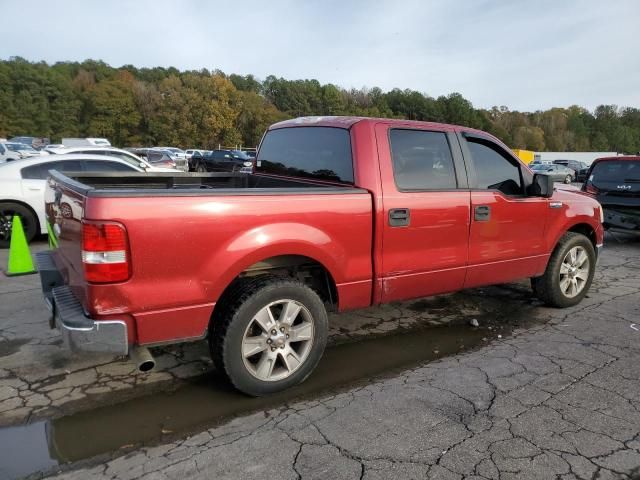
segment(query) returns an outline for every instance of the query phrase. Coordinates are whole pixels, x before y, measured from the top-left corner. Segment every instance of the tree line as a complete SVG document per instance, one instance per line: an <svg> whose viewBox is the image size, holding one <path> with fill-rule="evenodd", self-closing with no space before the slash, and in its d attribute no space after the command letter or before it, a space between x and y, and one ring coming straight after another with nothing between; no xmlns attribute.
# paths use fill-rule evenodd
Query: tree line
<svg viewBox="0 0 640 480"><path fill-rule="evenodd" d="M634 153L640 152L640 108L601 104L593 111L577 106L530 112L511 111L504 106L478 110L458 92L435 98L419 91L395 89L385 92L378 88L345 89L332 84L322 84L316 80L291 80L270 76L261 81L251 75L226 74L218 70L181 71L174 68L137 68L131 65L114 68L101 61L59 62L52 65L13 57L0 62L0 137L23 135L48 137L55 143L63 137L106 137L116 146L169 145L183 147L215 148L218 144L256 146L268 125L288 118L313 115L351 115L398 118L459 124L488 131L511 147L537 151L611 151Z"/></svg>

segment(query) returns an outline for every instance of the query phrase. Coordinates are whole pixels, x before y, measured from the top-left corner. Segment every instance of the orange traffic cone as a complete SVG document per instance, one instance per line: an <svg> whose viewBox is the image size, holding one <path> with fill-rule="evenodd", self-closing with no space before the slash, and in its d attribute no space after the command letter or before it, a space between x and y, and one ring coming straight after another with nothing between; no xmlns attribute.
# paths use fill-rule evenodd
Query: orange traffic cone
<svg viewBox="0 0 640 480"><path fill-rule="evenodd" d="M18 215L14 215L12 222L12 228L9 253L8 266L5 272L5 276L16 276L37 273L34 266L22 225L21 219Z"/></svg>

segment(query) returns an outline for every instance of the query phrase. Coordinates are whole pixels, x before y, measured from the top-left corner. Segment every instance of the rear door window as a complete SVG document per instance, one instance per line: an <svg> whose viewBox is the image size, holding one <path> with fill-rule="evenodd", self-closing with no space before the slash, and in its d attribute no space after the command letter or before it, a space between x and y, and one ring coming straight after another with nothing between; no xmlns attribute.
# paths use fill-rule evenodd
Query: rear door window
<svg viewBox="0 0 640 480"><path fill-rule="evenodd" d="M127 172L136 171L133 167L114 161L88 160L85 163L85 170L89 172Z"/></svg>
<svg viewBox="0 0 640 480"><path fill-rule="evenodd" d="M23 179L36 179L45 180L49 175L49 170L56 170L62 172L79 172L83 171L82 163L78 160L65 160L63 161L56 161L43 163L26 167L21 170L21 175Z"/></svg>
<svg viewBox="0 0 640 480"><path fill-rule="evenodd" d="M396 185L400 191L446 189L456 189L457 185L453 160L449 144L445 132L438 132L403 129L392 129L389 134L394 175Z"/></svg>
<svg viewBox="0 0 640 480"><path fill-rule="evenodd" d="M328 127L292 127L272 130L268 131L263 140L256 161L256 171L264 173L318 179L353 184L354 178L350 134L347 129Z"/></svg>

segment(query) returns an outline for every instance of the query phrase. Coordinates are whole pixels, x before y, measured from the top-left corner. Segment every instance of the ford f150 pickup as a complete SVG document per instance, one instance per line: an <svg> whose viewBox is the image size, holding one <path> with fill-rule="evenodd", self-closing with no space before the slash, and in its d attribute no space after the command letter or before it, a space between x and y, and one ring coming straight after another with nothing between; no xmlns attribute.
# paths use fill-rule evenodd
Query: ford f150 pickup
<svg viewBox="0 0 640 480"><path fill-rule="evenodd" d="M240 390L253 396L275 392L303 381L319 362L327 340L328 310L337 312L531 277L536 296L555 308L576 305L586 294L592 281L598 252L603 242L602 210L598 202L583 192L554 190L551 177L533 174L505 145L487 133L458 126L422 122L348 117L310 117L281 122L270 127L260 144L253 173L173 174L65 174L52 171L46 191L46 209L56 249L37 256L44 294L52 310L51 325L61 330L70 349L135 356L142 370L154 365L146 347L207 338L216 367Z"/></svg>

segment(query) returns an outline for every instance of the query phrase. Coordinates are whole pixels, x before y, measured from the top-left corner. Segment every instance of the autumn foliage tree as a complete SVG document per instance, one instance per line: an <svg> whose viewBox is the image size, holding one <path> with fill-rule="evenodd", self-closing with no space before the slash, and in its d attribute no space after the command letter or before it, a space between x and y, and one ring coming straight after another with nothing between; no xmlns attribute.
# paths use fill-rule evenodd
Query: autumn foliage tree
<svg viewBox="0 0 640 480"><path fill-rule="evenodd" d="M256 146L269 124L288 118L312 115L355 115L453 123L489 131L512 147L541 151L615 151L633 153L640 151L640 109L630 106L600 105L592 112L579 106L531 112L510 111L505 105L488 109L477 109L458 92L433 98L421 91L396 89L386 92L377 87L346 90L334 84L322 84L314 79L292 80L271 76L261 81L251 75L226 74L218 70L180 71L173 67L140 68L130 65L114 68L100 61L35 63L16 57L0 62L0 137L19 135L46 136L57 142L61 137L78 136L108 137L115 146L169 145L183 147L215 148L219 145Z"/></svg>

